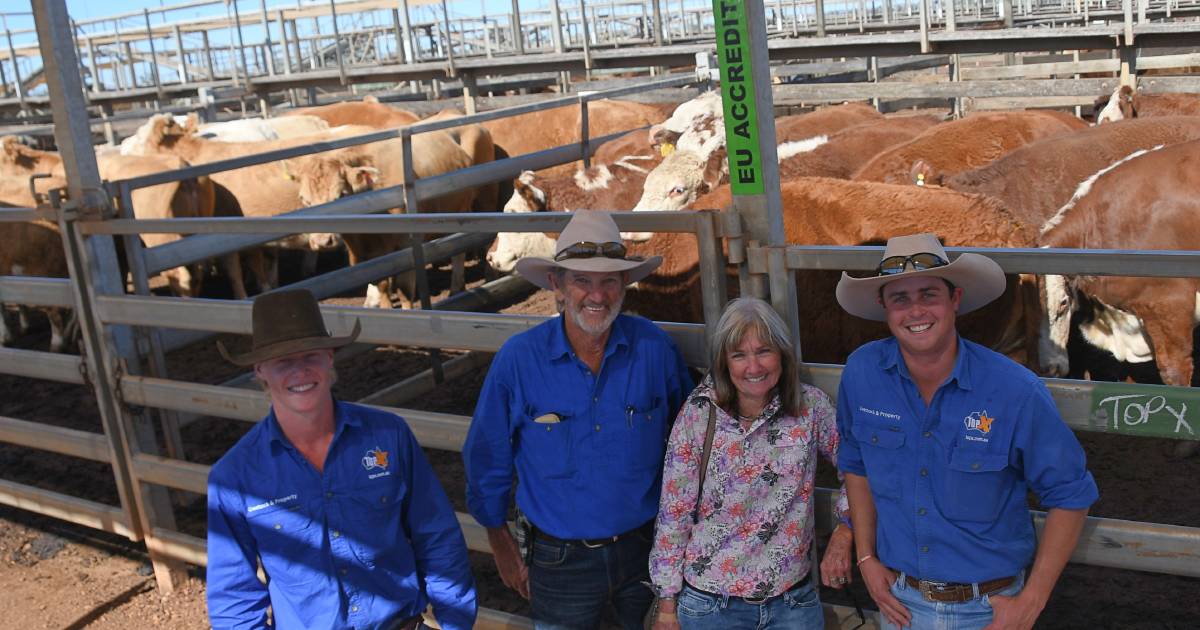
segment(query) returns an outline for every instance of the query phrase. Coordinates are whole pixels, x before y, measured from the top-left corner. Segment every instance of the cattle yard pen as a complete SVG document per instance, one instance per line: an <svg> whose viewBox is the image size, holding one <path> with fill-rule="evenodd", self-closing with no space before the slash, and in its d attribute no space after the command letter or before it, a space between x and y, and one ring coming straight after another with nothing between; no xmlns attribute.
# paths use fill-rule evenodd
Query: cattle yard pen
<svg viewBox="0 0 1200 630"><path fill-rule="evenodd" d="M98 402L103 434L49 427L15 418L0 417L0 441L111 465L118 489L118 507L0 479L0 502L146 543L161 588L170 589L182 574L182 563L205 564L204 541L177 531L167 488L204 494L209 467L186 461L178 427L192 414L255 422L266 413L268 400L264 392L172 380L165 367L164 353L215 333L250 333L249 302L151 297L148 278L163 270L303 232L443 234L452 235L302 282L321 298L410 269L423 276L424 263L478 246L496 232L555 232L565 224L569 215L551 213L517 216L415 214L417 203L461 186L511 179L521 172L586 159L605 138L588 137L587 103L645 90L694 84L696 77L672 78L637 87L578 95L445 121L262 154L121 181L101 182L85 165L92 149L80 75L54 69L71 67L70 25L61 0L36 7L43 56L58 60L48 65L44 78L68 97L52 103L71 194L53 194L43 208L0 210L0 222L48 218L61 226L71 279L0 277L0 303L74 309L83 336L81 356L0 348L0 373L91 387ZM421 180L406 172L405 184L269 218L132 220L132 192L141 187L391 138L401 138L409 166L412 135L559 106L582 108L582 142ZM769 294L780 313L795 313L795 305L785 303L787 275L802 269L870 269L878 259L879 247L763 247L748 239L736 214L679 212L614 214L621 230L692 233L699 242L705 322L715 323L725 297L723 242L743 278L743 292ZM322 311L334 335L347 331L356 319L364 325L359 343L494 353L508 337L546 319L537 315L494 315L433 310L423 281L419 290L424 310L406 312L323 305ZM1200 400L1193 389L1046 379L1061 413L1074 429L1197 440L1187 403ZM1200 528L1092 517L1071 561L1085 564L1200 578ZM974 250L994 257L1008 273L1058 273L1190 277L1200 268L1200 254L1189 252L1129 252L1070 250ZM920 33L885 34L855 52L865 57L937 51L1007 50L1014 38L975 39L950 29L931 35L923 28ZM469 417L386 406L406 418L423 447L461 451ZM814 101L890 94L901 99L912 86L814 84L776 86L776 93ZM691 366L706 367L706 325L663 322ZM1118 51L1132 29L1158 25L1126 23L1078 31L1075 43L1035 49L1060 50L1084 43L1106 43L1099 47ZM1018 81L989 90L984 97L1092 96L1115 79L1084 79L1078 91L1033 94ZM1084 66L980 68L980 83L1000 83L1009 77L1062 75ZM788 58L814 41L820 58L838 50L827 40L771 40L772 57ZM807 364L806 377L835 397L840 367ZM490 552L483 530L468 515L458 515L471 550ZM481 627L527 627L528 620L495 611L481 611ZM195 234L176 243L144 249L137 235L162 232ZM1139 78L1148 90L1196 89L1194 79ZM675 45L637 62L690 57L711 47ZM134 294L128 294L117 264L115 237L121 237L134 282ZM1128 53L1098 62L1089 71L1130 73ZM830 491L821 489L817 528L831 529ZM973 97L966 80L931 88L939 95ZM1046 5L1018 1L1027 20L1044 19ZM1141 4L1165 12L1186 12L1191 4ZM963 4L999 12L1013 3ZM702 35L685 20L680 35ZM329 81L329 76L301 79L298 71L290 81ZM1113 396L1141 396L1122 407ZM574 60L538 62L576 68ZM407 214L371 214L403 206ZM1018 50L1035 50L1026 34ZM1138 7L1125 0L1125 17ZM1144 402L1161 398L1155 412ZM1137 36L1158 37L1152 28ZM780 23L799 32L799 23ZM430 370L449 369L454 360ZM953 10L944 25L954 25Z"/></svg>

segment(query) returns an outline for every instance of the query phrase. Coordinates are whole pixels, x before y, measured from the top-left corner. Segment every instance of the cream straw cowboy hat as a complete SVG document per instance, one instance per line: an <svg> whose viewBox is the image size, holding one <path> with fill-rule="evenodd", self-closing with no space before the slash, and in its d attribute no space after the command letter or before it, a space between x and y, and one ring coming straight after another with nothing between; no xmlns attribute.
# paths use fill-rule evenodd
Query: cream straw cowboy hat
<svg viewBox="0 0 1200 630"><path fill-rule="evenodd" d="M334 337L327 332L317 301L310 291L303 289L291 289L264 294L255 298L252 309L252 350L241 355L231 355L219 340L217 345L220 352L228 361L240 366L250 366L261 362L295 353L328 348L333 349L350 344L357 338L361 330L361 324L357 320L350 336Z"/></svg>
<svg viewBox="0 0 1200 630"><path fill-rule="evenodd" d="M930 233L895 237L888 240L875 276L855 278L844 272L836 288L837 301L850 314L869 320L886 321L885 311L878 300L882 286L895 280L915 276L930 276L942 278L964 289L958 312L960 316L984 306L1003 294L1006 284L1004 272L995 261L980 254L964 253L951 262L938 238Z"/></svg>
<svg viewBox="0 0 1200 630"><path fill-rule="evenodd" d="M638 257L628 257L619 230L608 212L593 210L581 210L575 212L556 242L555 255L552 259L537 257L524 257L516 263L515 270L527 280L545 289L553 289L548 276L558 268L590 272L625 272L627 284L636 282L652 273L662 262L662 256L655 256L645 259Z"/></svg>

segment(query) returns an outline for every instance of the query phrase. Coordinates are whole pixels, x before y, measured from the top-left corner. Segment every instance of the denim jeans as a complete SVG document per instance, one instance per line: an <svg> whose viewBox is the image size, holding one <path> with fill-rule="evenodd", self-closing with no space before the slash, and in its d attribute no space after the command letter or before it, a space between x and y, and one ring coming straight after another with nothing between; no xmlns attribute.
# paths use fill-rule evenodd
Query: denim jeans
<svg viewBox="0 0 1200 630"><path fill-rule="evenodd" d="M757 604L747 602L740 598L703 593L685 583L677 599L677 617L681 630L756 630L777 629L820 630L824 627L824 615L817 591L811 579L807 579L779 596L765 603Z"/></svg>
<svg viewBox="0 0 1200 630"><path fill-rule="evenodd" d="M911 612L911 625L906 627L915 630L933 629L946 630L976 630L984 628L992 621L993 612L990 603L990 597L994 595L1014 596L1020 592L1025 584L1023 571L1012 584L998 591L965 602L957 603L931 602L925 599L918 589L907 584L903 572L891 588L891 593ZM897 626L891 624L881 615L881 630L898 630Z"/></svg>
<svg viewBox="0 0 1200 630"><path fill-rule="evenodd" d="M605 607L611 602L618 623L625 630L641 630L643 619L653 599L653 594L649 587L648 560L652 540L641 533L633 533L617 542L593 549L573 542L552 543L540 538L534 539L529 574L532 616L535 630L589 630L600 627Z"/></svg>

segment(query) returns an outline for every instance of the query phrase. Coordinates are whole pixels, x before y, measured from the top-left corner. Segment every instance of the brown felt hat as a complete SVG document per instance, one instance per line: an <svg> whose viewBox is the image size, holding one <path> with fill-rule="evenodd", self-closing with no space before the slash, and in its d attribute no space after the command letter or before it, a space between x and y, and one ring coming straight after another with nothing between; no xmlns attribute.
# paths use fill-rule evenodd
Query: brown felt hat
<svg viewBox="0 0 1200 630"><path fill-rule="evenodd" d="M361 323L357 320L349 336L333 337L327 331L317 301L311 292L305 289L292 289L263 294L254 299L252 310L252 350L240 355L231 355L221 342L217 341L218 349L225 359L239 366L250 366L272 359L300 352L322 349L334 349L350 344L358 337L361 331Z"/></svg>
<svg viewBox="0 0 1200 630"><path fill-rule="evenodd" d="M662 256L654 256L644 259L637 257L609 257L600 255L557 260L564 250L583 243L598 244L623 243L619 229L608 212L593 210L580 210L575 212L555 243L555 259L536 257L526 257L516 262L515 270L529 282L546 289L553 289L547 274L558 268L590 272L623 272L627 274L625 282L632 284L651 274L662 262Z"/></svg>
<svg viewBox="0 0 1200 630"><path fill-rule="evenodd" d="M907 270L896 274L854 278L844 272L836 288L836 296L839 303L848 313L868 320L886 321L886 313L878 301L880 288L890 282L912 276L932 276L946 279L964 290L957 314L962 315L984 306L1002 295L1006 287L1005 273L995 261L981 254L963 253L947 265L920 270ZM950 260L938 238L932 234L917 234L890 238L880 261L899 256L910 256L921 253L932 253L946 261Z"/></svg>

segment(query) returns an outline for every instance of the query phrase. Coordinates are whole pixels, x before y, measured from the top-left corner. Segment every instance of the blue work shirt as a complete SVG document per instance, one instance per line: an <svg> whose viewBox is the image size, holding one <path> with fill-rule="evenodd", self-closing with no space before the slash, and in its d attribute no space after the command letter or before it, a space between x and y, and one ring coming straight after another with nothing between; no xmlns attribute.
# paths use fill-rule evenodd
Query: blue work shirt
<svg viewBox="0 0 1200 630"><path fill-rule="evenodd" d="M213 467L208 480L208 541L207 596L210 621L215 629L265 627L270 604L277 629L374 629L391 621L421 614L430 601L441 627L466 630L473 626L476 615L476 595L463 535L452 507L407 424L397 415L349 403L335 402L336 427L322 474L318 472L284 436L273 411L230 449ZM268 582L266 586L256 576L256 558L260 558Z"/></svg>
<svg viewBox="0 0 1200 630"><path fill-rule="evenodd" d="M867 478L877 512L876 555L884 565L924 580L973 583L1017 574L1031 563L1037 544L1026 496L1031 489L1046 508L1085 509L1098 499L1098 490L1076 437L1062 420L1047 389L1033 373L1000 354L960 337L954 369L926 406L902 358L897 341L893 337L864 345L848 358L839 389L837 418L841 438L839 468Z"/></svg>
<svg viewBox="0 0 1200 630"><path fill-rule="evenodd" d="M510 338L494 358L479 397L463 451L467 477L467 503L472 516L484 527L504 526L510 498L514 468L518 478L517 505L539 529L562 539L599 538L625 533L653 519L657 513L668 426L692 388L691 377L672 339L653 323L637 316L618 315L611 328L598 376L575 354L566 336L561 315Z"/></svg>

